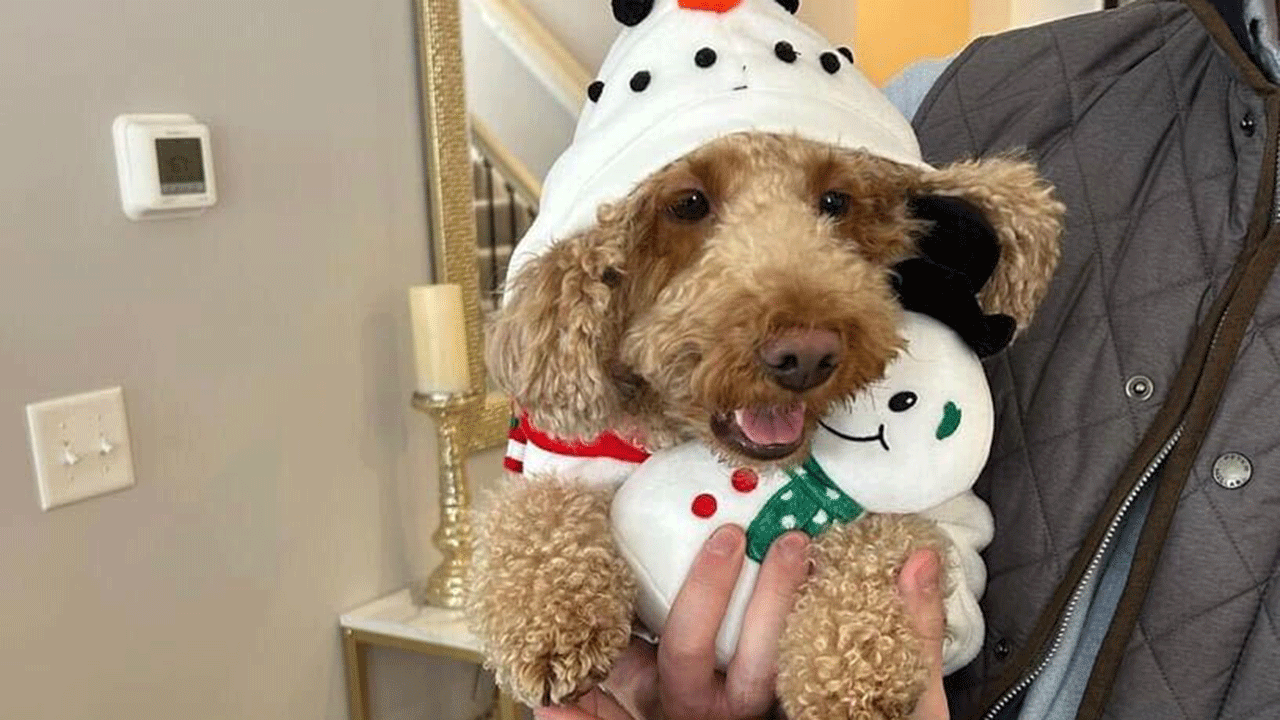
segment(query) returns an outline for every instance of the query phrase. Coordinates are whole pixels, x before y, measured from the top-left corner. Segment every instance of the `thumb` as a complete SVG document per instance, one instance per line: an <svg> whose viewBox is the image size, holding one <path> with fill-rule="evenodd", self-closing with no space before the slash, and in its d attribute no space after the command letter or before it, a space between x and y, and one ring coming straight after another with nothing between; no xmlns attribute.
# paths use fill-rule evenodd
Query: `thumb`
<svg viewBox="0 0 1280 720"><path fill-rule="evenodd" d="M910 623L920 639L928 674L927 687L914 716L918 720L950 717L942 682L942 655L945 632L945 615L942 590L942 568L940 556L934 550L920 550L909 557L899 575L898 586Z"/></svg>
<svg viewBox="0 0 1280 720"><path fill-rule="evenodd" d="M941 563L938 553L932 550L919 550L909 557L899 576L898 587L913 628L926 644L934 646L940 662L941 654L941 644L945 631L945 614L941 586Z"/></svg>

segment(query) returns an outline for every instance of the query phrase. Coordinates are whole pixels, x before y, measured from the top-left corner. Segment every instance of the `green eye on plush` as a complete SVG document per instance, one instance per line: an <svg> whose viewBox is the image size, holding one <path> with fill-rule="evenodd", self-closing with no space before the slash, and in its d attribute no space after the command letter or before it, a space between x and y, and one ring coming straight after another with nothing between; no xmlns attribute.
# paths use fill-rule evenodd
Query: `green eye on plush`
<svg viewBox="0 0 1280 720"><path fill-rule="evenodd" d="M690 190L681 194L668 208L669 213L677 219L688 222L696 222L706 218L710 213L710 202L704 193L698 190Z"/></svg>
<svg viewBox="0 0 1280 720"><path fill-rule="evenodd" d="M841 191L831 190L823 194L819 202L819 211L825 215L836 218L841 218L848 214L852 200L850 195Z"/></svg>

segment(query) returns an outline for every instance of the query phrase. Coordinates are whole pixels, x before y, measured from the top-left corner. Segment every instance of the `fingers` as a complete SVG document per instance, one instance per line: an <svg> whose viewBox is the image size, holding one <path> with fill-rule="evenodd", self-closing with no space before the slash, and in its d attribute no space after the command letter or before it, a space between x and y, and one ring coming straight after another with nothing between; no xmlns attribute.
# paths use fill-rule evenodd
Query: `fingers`
<svg viewBox="0 0 1280 720"><path fill-rule="evenodd" d="M792 532L778 539L770 549L762 566L751 598L744 614L743 626L736 653L728 669L726 687L731 706L747 717L759 717L766 714L774 701L779 642L796 593L808 574L807 549L810 541L804 533Z"/></svg>
<svg viewBox="0 0 1280 720"><path fill-rule="evenodd" d="M555 707L551 708L539 708L534 710L533 713L535 720L603 720L597 716L593 716L579 709L570 707Z"/></svg>
<svg viewBox="0 0 1280 720"><path fill-rule="evenodd" d="M592 690L571 707L560 707L538 708L534 709L533 714L535 720L636 720L603 692Z"/></svg>
<svg viewBox="0 0 1280 720"><path fill-rule="evenodd" d="M616 661L607 679L600 684L600 689L632 718L649 718L658 717L660 699L658 695L657 652L654 646L638 638L633 638L631 644Z"/></svg>
<svg viewBox="0 0 1280 720"><path fill-rule="evenodd" d="M701 710L723 696L716 675L715 640L738 578L744 558L745 533L737 526L725 526L716 531L702 548L673 604L663 630L659 651L660 692L664 708L671 717L701 717Z"/></svg>
<svg viewBox="0 0 1280 720"><path fill-rule="evenodd" d="M950 717L942 681L942 645L945 634L945 615L941 586L941 560L933 550L917 551L909 558L899 576L898 585L912 627L920 638L928 669L928 684L915 713L914 720L946 720Z"/></svg>
<svg viewBox="0 0 1280 720"><path fill-rule="evenodd" d="M906 562L899 576L898 587L914 630L924 643L928 662L941 668L942 642L945 632L945 618L941 588L941 565L939 557L933 550L915 552Z"/></svg>

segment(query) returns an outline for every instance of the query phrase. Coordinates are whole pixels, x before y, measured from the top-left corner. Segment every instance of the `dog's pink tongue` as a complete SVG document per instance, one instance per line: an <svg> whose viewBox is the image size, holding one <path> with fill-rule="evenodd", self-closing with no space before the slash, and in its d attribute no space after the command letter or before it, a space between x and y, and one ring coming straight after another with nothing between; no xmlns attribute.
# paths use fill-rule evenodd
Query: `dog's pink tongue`
<svg viewBox="0 0 1280 720"><path fill-rule="evenodd" d="M803 404L789 407L768 407L745 409L735 411L735 419L744 434L751 442L761 446L778 445L790 445L799 441L804 430L805 410Z"/></svg>

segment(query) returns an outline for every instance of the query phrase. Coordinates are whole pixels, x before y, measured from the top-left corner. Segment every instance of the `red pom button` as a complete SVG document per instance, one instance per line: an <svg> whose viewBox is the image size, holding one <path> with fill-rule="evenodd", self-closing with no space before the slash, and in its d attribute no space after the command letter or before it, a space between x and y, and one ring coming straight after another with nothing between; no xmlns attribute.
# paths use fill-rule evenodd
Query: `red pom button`
<svg viewBox="0 0 1280 720"><path fill-rule="evenodd" d="M693 514L700 518L711 518L717 511L718 507L718 503L714 496L707 494L702 494L695 498L692 505L692 510Z"/></svg>
<svg viewBox="0 0 1280 720"><path fill-rule="evenodd" d="M753 491L758 487L759 481L759 476L755 471L748 468L739 468L733 472L731 480L734 488L741 493L749 493Z"/></svg>
<svg viewBox="0 0 1280 720"><path fill-rule="evenodd" d="M679 0L679 6L686 9L709 11L719 13L724 13L734 9L741 4L741 0Z"/></svg>

